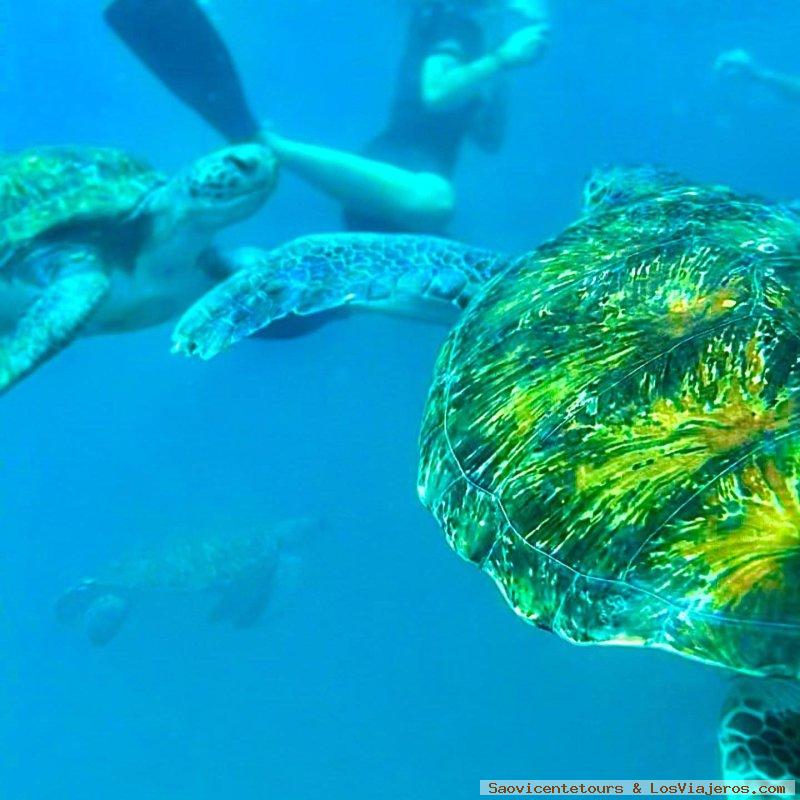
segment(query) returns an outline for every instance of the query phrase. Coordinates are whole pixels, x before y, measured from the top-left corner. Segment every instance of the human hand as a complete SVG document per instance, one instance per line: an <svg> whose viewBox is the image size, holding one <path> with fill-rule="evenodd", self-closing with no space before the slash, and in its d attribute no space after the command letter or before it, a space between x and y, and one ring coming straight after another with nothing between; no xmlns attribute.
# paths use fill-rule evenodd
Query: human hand
<svg viewBox="0 0 800 800"><path fill-rule="evenodd" d="M530 22L545 22L549 17L547 5L547 0L507 0L507 10L512 13L517 14L525 18Z"/></svg>
<svg viewBox="0 0 800 800"><path fill-rule="evenodd" d="M756 69L755 63L751 55L745 49L734 49L721 53L717 58L714 67L715 71L723 75L732 77L749 75L754 73Z"/></svg>
<svg viewBox="0 0 800 800"><path fill-rule="evenodd" d="M537 23L525 27L512 34L496 51L496 55L503 65L509 67L521 66L532 63L540 57L546 47L549 36L549 26L544 23Z"/></svg>

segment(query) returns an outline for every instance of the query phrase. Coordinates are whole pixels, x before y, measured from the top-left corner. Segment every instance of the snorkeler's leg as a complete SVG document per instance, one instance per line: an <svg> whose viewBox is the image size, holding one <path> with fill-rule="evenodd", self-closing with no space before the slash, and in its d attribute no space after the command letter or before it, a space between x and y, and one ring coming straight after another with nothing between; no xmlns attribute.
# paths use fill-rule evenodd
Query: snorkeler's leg
<svg viewBox="0 0 800 800"><path fill-rule="evenodd" d="M210 252L206 257L220 262L209 269L215 274L232 274L197 302L180 319L173 334L173 351L207 360L238 341L288 316L304 317L345 307L359 308L444 322L442 311L449 310L448 325L453 322L453 313L465 307L479 288L508 262L499 254L443 238L408 234L392 235L348 233L305 236L272 251L249 247L225 253Z"/></svg>
<svg viewBox="0 0 800 800"><path fill-rule="evenodd" d="M283 166L342 203L348 210L384 220L389 224L412 231L440 230L445 226L453 212L454 194L450 182L442 176L429 172L414 172L386 163L332 148L303 143L272 135L266 135L266 140L274 149Z"/></svg>

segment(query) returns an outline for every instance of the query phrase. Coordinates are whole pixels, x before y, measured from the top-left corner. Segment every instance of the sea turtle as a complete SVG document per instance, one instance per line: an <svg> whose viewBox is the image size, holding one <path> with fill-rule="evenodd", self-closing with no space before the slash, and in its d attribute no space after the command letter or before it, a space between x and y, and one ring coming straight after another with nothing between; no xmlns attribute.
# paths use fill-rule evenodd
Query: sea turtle
<svg viewBox="0 0 800 800"><path fill-rule="evenodd" d="M224 149L202 158L169 180L143 162L117 149L89 147L41 147L0 157L0 392L6 390L80 335L126 331L162 323L186 308L222 276L203 269L197 257L210 246L215 232L254 213L265 201L275 185L276 161L267 148L251 144Z"/></svg>
<svg viewBox="0 0 800 800"><path fill-rule="evenodd" d="M105 645L117 635L133 606L160 598L181 595L211 597L210 622L227 622L238 628L251 627L259 621L271 599L277 582L286 583L296 571L298 561L296 549L310 533L318 527L318 522L310 518L285 521L250 533L206 536L173 536L150 548L135 552L109 565L95 576L81 581L62 595L56 604L56 616L64 624L81 623L89 641L96 645Z"/></svg>
<svg viewBox="0 0 800 800"><path fill-rule="evenodd" d="M243 336L289 313L303 314L344 304L383 304L425 297L449 300L466 309L440 353L422 427L418 495L438 520L453 550L491 576L517 615L572 642L652 646L738 672L718 733L725 779L800 777L800 405L800 219L791 210L721 188L693 185L674 173L643 167L599 170L586 185L584 216L556 238L522 257L507 258L449 241L421 237L333 236L305 239L270 253L240 251L241 270L186 313L175 331L176 350L208 358Z"/></svg>

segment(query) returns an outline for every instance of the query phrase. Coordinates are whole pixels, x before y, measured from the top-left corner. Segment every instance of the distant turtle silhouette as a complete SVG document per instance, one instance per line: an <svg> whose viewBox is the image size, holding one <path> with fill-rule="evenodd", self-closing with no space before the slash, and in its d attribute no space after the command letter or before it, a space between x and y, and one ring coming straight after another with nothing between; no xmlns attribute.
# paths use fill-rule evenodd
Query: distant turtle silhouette
<svg viewBox="0 0 800 800"><path fill-rule="evenodd" d="M252 627L259 621L270 602L276 577L283 570L294 570L297 559L291 550L320 525L316 520L298 519L283 522L255 533L206 537L175 537L113 563L93 577L85 579L62 595L56 606L57 619L66 624L80 623L93 645L105 645L118 634L131 610L148 596L197 595L211 598L210 621L225 622L240 628Z"/></svg>

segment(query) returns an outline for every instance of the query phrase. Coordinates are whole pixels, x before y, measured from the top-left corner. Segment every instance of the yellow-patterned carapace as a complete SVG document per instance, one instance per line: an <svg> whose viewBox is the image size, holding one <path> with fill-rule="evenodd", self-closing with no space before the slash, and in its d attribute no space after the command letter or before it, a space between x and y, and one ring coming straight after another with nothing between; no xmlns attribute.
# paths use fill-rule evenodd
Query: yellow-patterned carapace
<svg viewBox="0 0 800 800"><path fill-rule="evenodd" d="M576 642L644 643L743 671L800 676L800 415L800 220L789 211L718 188L690 186L674 175L642 168L596 176L587 194L587 217L492 280L468 309L447 343L447 359L440 363L423 426L420 480L422 501L434 511L456 550L481 563L520 616Z"/></svg>

